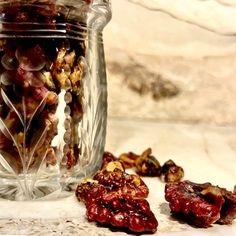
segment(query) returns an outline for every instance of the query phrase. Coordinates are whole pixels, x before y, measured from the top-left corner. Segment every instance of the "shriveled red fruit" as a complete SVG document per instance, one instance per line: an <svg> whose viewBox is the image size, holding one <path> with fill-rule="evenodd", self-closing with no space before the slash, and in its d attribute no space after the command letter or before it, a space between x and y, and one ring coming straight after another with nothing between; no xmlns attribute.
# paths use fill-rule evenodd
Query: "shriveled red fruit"
<svg viewBox="0 0 236 236"><path fill-rule="evenodd" d="M76 196L78 200L84 202L86 206L87 210L86 214L89 221L93 221L97 222L101 224L110 225L116 227L126 228L133 232L149 232L154 233L157 229L158 223L153 213L150 208L149 203L144 199L138 198L134 198L132 195L118 189L116 190L112 190L107 186L100 184L97 181L90 179L78 185L76 191Z"/></svg>
<svg viewBox="0 0 236 236"><path fill-rule="evenodd" d="M149 204L146 199L137 199L132 197L131 195L127 194L120 193L116 191L112 191L102 195L102 197L87 205L87 216L89 221L95 221L102 224L110 225L114 227L119 227L126 228L133 232L139 232L137 233L145 232L149 232L154 233L157 229L158 223L155 217L150 208Z"/></svg>
<svg viewBox="0 0 236 236"><path fill-rule="evenodd" d="M78 200L84 202L85 204L94 202L97 198L100 198L103 194L107 193L107 189L106 187L91 179L87 179L87 180L78 185L75 193Z"/></svg>
<svg viewBox="0 0 236 236"><path fill-rule="evenodd" d="M150 208L148 201L144 198L148 196L149 190L145 183L143 181L138 175L125 173L123 166L119 161L111 161L108 159L114 159L110 153L106 153L105 157L109 161L104 164L103 169L99 170L92 179L87 179L77 186L76 193L78 200L85 203L87 211L87 217L89 221L93 221L107 226L111 226L116 228L127 229L132 232L143 233L145 232L152 233L156 232L158 223L153 213Z"/></svg>
<svg viewBox="0 0 236 236"><path fill-rule="evenodd" d="M146 232L153 233L157 230L158 223L146 199L142 198L148 196L149 190L148 188L139 175L132 175L125 173L122 164L118 161L111 161L106 164L103 169L96 173L93 179L87 179L77 186L76 193L78 200L85 203L87 211L87 217L89 221L94 221L101 224L117 228L127 229L133 232L142 233Z"/></svg>
<svg viewBox="0 0 236 236"><path fill-rule="evenodd" d="M214 223L228 224L231 223L236 216L236 195L231 192L217 186L214 186L209 183L199 184L188 181L184 181L177 183L170 183L166 184L165 189L165 198L169 203L170 208L172 213L183 220L198 227L207 227Z"/></svg>
<svg viewBox="0 0 236 236"><path fill-rule="evenodd" d="M98 183L108 187L112 190L116 190L125 193L133 195L131 196L140 197L147 197L149 193L149 190L147 186L141 178L137 175L131 175L124 172L120 163L118 162L110 162L106 167L106 168L99 171L95 174L94 179L98 181Z"/></svg>

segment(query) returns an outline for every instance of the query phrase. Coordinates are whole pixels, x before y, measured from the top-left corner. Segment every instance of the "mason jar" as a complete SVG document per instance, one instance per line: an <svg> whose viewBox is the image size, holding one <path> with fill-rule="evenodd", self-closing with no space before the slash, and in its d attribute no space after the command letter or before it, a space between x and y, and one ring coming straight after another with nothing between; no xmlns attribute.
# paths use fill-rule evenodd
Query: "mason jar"
<svg viewBox="0 0 236 236"><path fill-rule="evenodd" d="M15 200L50 199L66 196L72 193L75 187L82 178L92 175L100 167L105 143L107 108L107 99L106 76L102 35L103 28L111 18L110 1L108 0L0 0L0 7L0 112L0 198Z"/></svg>

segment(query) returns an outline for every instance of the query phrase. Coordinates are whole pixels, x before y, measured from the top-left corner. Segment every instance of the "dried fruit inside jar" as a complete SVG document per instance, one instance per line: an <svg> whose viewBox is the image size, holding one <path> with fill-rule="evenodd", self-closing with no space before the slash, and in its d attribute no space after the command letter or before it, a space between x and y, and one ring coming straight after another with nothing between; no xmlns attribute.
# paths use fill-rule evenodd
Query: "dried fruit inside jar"
<svg viewBox="0 0 236 236"><path fill-rule="evenodd" d="M2 155L11 165L17 173L21 173L25 169L34 169L38 167L45 158L46 165L55 165L61 158L65 163L66 167L70 168L76 164L79 151L79 144L78 135L76 129L83 114L81 100L82 92L82 77L84 72L83 66L84 46L83 42L71 39L38 39L1 39L2 49L0 54L1 62L1 93L0 97L1 111L1 142L0 146ZM58 156L58 153L63 153L65 156ZM59 150L61 145L64 150ZM59 120L63 117L62 121Z"/></svg>
<svg viewBox="0 0 236 236"><path fill-rule="evenodd" d="M81 0L75 2L76 4L45 0L41 1L14 1L10 0L0 4L0 21L2 26L0 30L0 185L4 179L16 181L6 191L18 192L12 186L18 185L24 193L25 189L32 195L35 183L42 176L49 186L55 180L56 188L45 193L44 183L38 185L39 195L46 195L61 188L67 188L72 182L77 183L78 179L97 170L99 166L99 156L103 151L105 137L106 115L106 78L101 31L106 22L106 13L98 13L89 5L93 2ZM103 21L97 21L94 23L91 19L103 17ZM0 197L4 197L4 193L0 192ZM97 23L96 27L91 25ZM99 9L99 4L95 7Z"/></svg>

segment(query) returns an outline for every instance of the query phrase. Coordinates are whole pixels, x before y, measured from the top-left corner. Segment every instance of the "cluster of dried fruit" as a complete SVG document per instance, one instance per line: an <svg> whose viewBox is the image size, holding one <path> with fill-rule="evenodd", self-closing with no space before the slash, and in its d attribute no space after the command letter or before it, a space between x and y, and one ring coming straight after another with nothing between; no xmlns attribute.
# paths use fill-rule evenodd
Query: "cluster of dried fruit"
<svg viewBox="0 0 236 236"><path fill-rule="evenodd" d="M60 158L68 169L76 164L79 152L77 143L71 140L78 140L72 137L74 132L73 129L80 120L83 114L81 102L82 90L81 78L84 70L83 65L83 58L85 54L85 45L84 40L40 37L36 38L22 37L18 38L15 36L16 32L24 32L25 28L38 26L30 23L34 22L43 23L45 28L56 29L58 22L64 22L66 16L57 11L55 2L45 0L36 6L29 4L24 5L17 2L1 6L1 11L4 12L2 21L7 23L2 25L2 31L6 30L9 35L13 33L15 37L2 38L0 42L1 46L0 57L0 147L1 153L16 173L20 173L26 168L37 169L42 161L46 160L47 165L55 165ZM56 147L52 145L52 141L57 134L58 130L58 116L56 113L61 99L66 106L65 113L66 118L64 139L66 147L62 157L56 157L58 151ZM65 96L59 99L60 94ZM27 32L31 32L29 28ZM48 4L44 6L43 3Z"/></svg>
<svg viewBox="0 0 236 236"><path fill-rule="evenodd" d="M158 224L154 215L151 211L148 202L143 198L147 197L149 192L148 188L139 175L127 174L125 168L136 167L138 173L147 176L160 176L163 182L167 182L165 188L165 198L168 202L172 213L181 220L198 227L207 227L214 223L223 224L231 224L236 217L236 194L218 186L214 186L209 183L199 184L188 181L183 181L175 182L182 178L182 173L179 177L179 171L175 171L176 166L170 159L161 167L158 161L151 154L151 149L146 149L140 156L131 152L122 154L117 159L111 152L105 152L103 158L102 169L98 171L92 179L88 179L77 186L76 195L79 200L85 203L87 210L87 216L89 221L95 221L101 224L109 225L113 227L122 227L134 232L155 232Z"/></svg>
<svg viewBox="0 0 236 236"><path fill-rule="evenodd" d="M38 161L41 162L42 157L46 156L47 164L56 164L56 150L51 146L51 142L57 134L58 117L56 116L56 112L58 105L59 95L62 89L64 89L67 83L67 88L65 96L65 102L71 112L65 115L72 125L73 116L82 117L82 112L80 98L77 94L81 94L78 89L81 89L80 80L82 72L82 68L80 60L78 57L83 55L84 50L76 51L80 54L75 55L74 43L70 41L41 40L35 43L31 43L26 40L11 40L9 39L3 42L3 50L1 56L1 79L0 112L2 127L0 134L1 138L1 151L10 155L4 155L5 157L13 156L16 162L11 166L16 168L17 172L21 172L23 167L21 159L24 152L24 162L29 166L38 165ZM70 137L64 137L65 143L70 143ZM70 124L66 133L72 133ZM71 146L65 156L75 148ZM32 160L30 158L32 151L34 151ZM65 44L69 44L69 48L66 48ZM48 47L51 47L49 52ZM72 108L77 107L77 109Z"/></svg>
<svg viewBox="0 0 236 236"><path fill-rule="evenodd" d="M180 181L183 177L184 176L184 172L183 168L175 164L175 162L171 160L166 161L163 165L164 166L161 166L158 160L152 155L151 156L152 152L151 148L147 148L141 155L138 155L132 152L125 153L121 154L117 159L113 154L107 152L104 154L103 161L103 165L104 165L111 160L116 160L120 161L125 169L131 168L135 168L137 173L138 174L142 176L158 176L164 182L176 182Z"/></svg>
<svg viewBox="0 0 236 236"><path fill-rule="evenodd" d="M183 181L178 183L167 183L165 187L165 198L169 203L170 208L171 212L179 218L185 221L198 227L207 227L214 223L223 224L231 224L236 217L236 194L223 188L217 187L219 186L214 186L209 183L199 184L188 181Z"/></svg>
<svg viewBox="0 0 236 236"><path fill-rule="evenodd" d="M125 228L133 232L149 232L154 233L157 229L158 223L153 213L150 208L148 201L145 199L148 195L149 191L148 188L141 178L137 175L130 175L125 172L120 162L116 161L111 161L96 173L93 179L88 179L77 186L76 195L79 201L81 201L85 203L87 211L87 217L89 221L94 221L104 225L109 225L113 227Z"/></svg>

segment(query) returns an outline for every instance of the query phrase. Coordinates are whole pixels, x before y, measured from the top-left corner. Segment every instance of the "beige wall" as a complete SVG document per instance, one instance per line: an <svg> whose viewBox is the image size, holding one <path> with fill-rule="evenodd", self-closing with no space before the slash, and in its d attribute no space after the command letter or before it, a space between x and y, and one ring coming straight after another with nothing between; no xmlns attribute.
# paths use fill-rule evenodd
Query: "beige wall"
<svg viewBox="0 0 236 236"><path fill-rule="evenodd" d="M230 35L235 29L236 25L231 23L235 20L232 13L236 11L236 7L231 7L219 4L220 1L207 1L191 0L192 5L178 13L177 5L170 8L160 0L130 0L141 3L148 3L152 10L127 0L112 0L113 18L104 31L104 39L108 70L109 106L109 116L143 118L169 121L214 123L221 124L236 124L236 85L235 81L236 71L236 36ZM180 90L179 94L173 98L153 100L153 84L158 87L158 83L154 83L158 78L162 81L169 81ZM207 23L218 17L222 19L213 25L209 23L211 31L204 29ZM146 87L146 92L142 95L129 88ZM207 2L213 2L215 7L199 8L199 3L203 4ZM161 11L156 11L158 7L172 14L171 15ZM186 18L191 20L191 23L186 22ZM228 20L223 21L228 15ZM220 2L231 2L224 0ZM218 33L212 32L213 29Z"/></svg>

